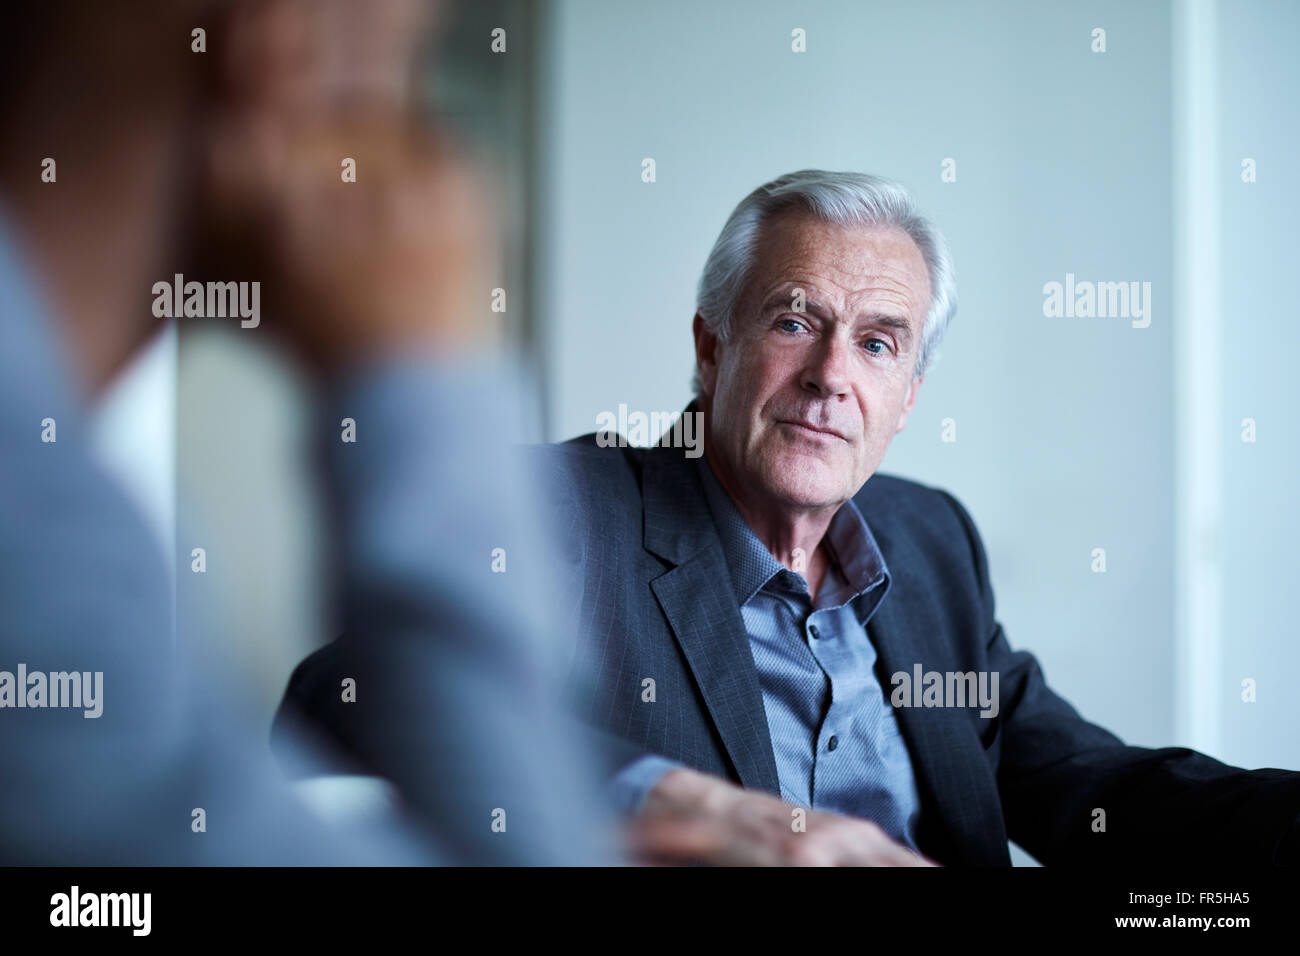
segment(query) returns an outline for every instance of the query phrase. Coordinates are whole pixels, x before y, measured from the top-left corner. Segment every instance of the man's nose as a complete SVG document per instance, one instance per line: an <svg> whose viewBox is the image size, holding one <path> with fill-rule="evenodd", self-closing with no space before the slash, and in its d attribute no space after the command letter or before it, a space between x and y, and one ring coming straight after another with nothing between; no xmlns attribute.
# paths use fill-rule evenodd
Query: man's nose
<svg viewBox="0 0 1300 956"><path fill-rule="evenodd" d="M823 397L832 397L847 394L850 386L851 346L846 338L835 334L821 339L812 350L803 375L803 386Z"/></svg>

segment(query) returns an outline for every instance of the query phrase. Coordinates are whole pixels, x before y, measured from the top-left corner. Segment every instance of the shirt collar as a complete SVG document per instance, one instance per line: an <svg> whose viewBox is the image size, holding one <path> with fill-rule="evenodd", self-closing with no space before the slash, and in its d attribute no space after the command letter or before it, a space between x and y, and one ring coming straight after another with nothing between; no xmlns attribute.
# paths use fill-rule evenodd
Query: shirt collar
<svg viewBox="0 0 1300 956"><path fill-rule="evenodd" d="M716 478L705 456L697 458L697 465L722 546L737 603L743 607L770 582L778 588L807 596L807 584L803 576L786 569L768 550L742 516L731 497ZM817 600L817 607L840 606L883 584L887 593L890 576L883 556L865 520L853 500L849 498L830 521L825 541L838 568L838 575L831 574L825 579Z"/></svg>

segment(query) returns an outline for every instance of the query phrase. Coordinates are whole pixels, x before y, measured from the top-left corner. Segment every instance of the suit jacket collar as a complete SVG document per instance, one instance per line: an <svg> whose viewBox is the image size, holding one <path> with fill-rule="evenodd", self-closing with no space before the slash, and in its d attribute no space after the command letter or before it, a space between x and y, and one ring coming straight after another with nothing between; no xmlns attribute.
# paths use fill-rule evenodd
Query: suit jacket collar
<svg viewBox="0 0 1300 956"><path fill-rule="evenodd" d="M685 450L662 443L647 451L643 470L644 540L646 549L670 562L681 564L718 541L703 488L695 471L693 461L685 456ZM698 410L693 400L682 414L691 414Z"/></svg>

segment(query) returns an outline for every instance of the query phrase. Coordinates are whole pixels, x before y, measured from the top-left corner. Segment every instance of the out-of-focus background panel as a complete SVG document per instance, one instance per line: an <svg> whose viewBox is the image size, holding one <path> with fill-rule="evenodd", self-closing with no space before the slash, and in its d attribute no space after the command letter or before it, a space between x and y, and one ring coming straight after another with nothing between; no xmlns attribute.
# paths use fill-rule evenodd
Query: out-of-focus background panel
<svg viewBox="0 0 1300 956"><path fill-rule="evenodd" d="M1300 643L1295 618L1295 548L1300 539L1300 507L1296 506L1300 418L1295 363L1300 351L1300 326L1295 309L1296 227L1300 213L1295 164L1300 152L1300 63L1295 54L1295 38L1300 35L1300 6L1280 1L1220 4L1217 21L1221 138L1213 155L1222 186L1221 253L1222 338L1200 344L1222 365L1223 405L1218 422L1223 474L1221 559L1223 604L1222 636L1221 745L1224 758L1247 766L1300 767L1300 734L1296 733L1296 679L1300 672ZM1243 701L1245 679L1255 681L1256 702ZM1254 160L1255 183L1243 182L1244 160ZM1251 426L1244 419L1254 420L1255 442L1245 441Z"/></svg>

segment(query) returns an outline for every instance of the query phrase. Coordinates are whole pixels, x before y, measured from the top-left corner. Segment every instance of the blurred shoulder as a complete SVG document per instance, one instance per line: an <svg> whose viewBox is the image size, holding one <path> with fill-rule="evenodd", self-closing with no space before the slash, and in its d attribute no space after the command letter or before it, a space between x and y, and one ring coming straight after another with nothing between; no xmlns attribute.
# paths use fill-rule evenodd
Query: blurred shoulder
<svg viewBox="0 0 1300 956"><path fill-rule="evenodd" d="M528 451L546 471L548 477L585 486L594 485L611 489L639 483L647 449L627 445L621 446L599 443L595 432L561 442L528 446Z"/></svg>
<svg viewBox="0 0 1300 956"><path fill-rule="evenodd" d="M620 518L630 522L640 522L643 508L642 479L648 449L598 443L596 432L558 443L528 446L528 452L535 462L534 478L543 494L571 519L600 524Z"/></svg>

